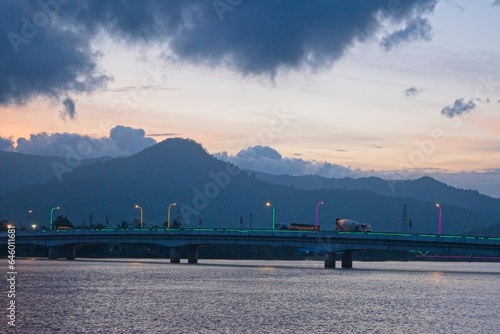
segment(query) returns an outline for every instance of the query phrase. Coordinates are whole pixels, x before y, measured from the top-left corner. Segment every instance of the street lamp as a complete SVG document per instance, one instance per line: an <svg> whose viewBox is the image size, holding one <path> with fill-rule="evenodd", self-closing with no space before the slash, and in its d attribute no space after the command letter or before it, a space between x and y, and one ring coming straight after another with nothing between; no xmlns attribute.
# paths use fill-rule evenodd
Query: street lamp
<svg viewBox="0 0 500 334"><path fill-rule="evenodd" d="M32 224L32 229L35 230L36 230L37 225L36 224Z"/></svg>
<svg viewBox="0 0 500 334"><path fill-rule="evenodd" d="M53 207L50 212L50 222L49 227L50 225L50 230L52 230L53 220L53 211L55 210L59 210L60 208L58 205L57 207Z"/></svg>
<svg viewBox="0 0 500 334"><path fill-rule="evenodd" d="M316 208L316 213L315 228L317 232L318 230L318 220L319 206L325 203L322 201L321 201L317 203Z"/></svg>
<svg viewBox="0 0 500 334"><path fill-rule="evenodd" d="M439 203L436 203L436 207L440 208L439 209L438 227L438 235L442 234L441 233L442 219L442 208Z"/></svg>
<svg viewBox="0 0 500 334"><path fill-rule="evenodd" d="M135 209L136 208L140 209L140 227L142 230L143 226L143 210L141 206L137 205L135 205Z"/></svg>
<svg viewBox="0 0 500 334"><path fill-rule="evenodd" d="M275 227L275 207L269 202L267 202L266 205L267 206L272 208L272 228L274 231Z"/></svg>
<svg viewBox="0 0 500 334"><path fill-rule="evenodd" d="M170 213L171 207L177 205L175 202L173 203L171 203L168 207L167 225L167 229L171 228L170 227Z"/></svg>

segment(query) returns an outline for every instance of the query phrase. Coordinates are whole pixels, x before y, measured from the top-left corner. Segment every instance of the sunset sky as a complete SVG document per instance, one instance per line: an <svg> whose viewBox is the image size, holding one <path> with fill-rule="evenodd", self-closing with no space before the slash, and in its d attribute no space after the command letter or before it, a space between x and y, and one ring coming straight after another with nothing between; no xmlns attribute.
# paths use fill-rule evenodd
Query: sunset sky
<svg viewBox="0 0 500 334"><path fill-rule="evenodd" d="M52 0L45 7L35 2L3 1L0 7L0 150L47 155L66 155L68 145L77 149L79 140L91 140L92 150L81 151L83 157L131 154L158 141L171 137L191 138L201 143L212 154L245 167L281 173L314 173L332 177L377 175L392 178L430 175L456 186L475 189L500 198L500 0L460 1L445 0L395 1L254 1L246 0L138 2L118 1L111 3Z"/></svg>

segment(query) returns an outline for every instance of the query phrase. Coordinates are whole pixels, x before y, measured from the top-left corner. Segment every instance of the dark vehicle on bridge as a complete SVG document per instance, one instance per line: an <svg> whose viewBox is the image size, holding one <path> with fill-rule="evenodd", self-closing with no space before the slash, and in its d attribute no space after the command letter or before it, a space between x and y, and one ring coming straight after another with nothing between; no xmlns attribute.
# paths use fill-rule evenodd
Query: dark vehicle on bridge
<svg viewBox="0 0 500 334"><path fill-rule="evenodd" d="M291 223L287 226L286 224L279 225L278 229L283 230L288 230L307 231L318 231L320 230L320 226L318 224L318 226L311 224L303 224L295 223Z"/></svg>

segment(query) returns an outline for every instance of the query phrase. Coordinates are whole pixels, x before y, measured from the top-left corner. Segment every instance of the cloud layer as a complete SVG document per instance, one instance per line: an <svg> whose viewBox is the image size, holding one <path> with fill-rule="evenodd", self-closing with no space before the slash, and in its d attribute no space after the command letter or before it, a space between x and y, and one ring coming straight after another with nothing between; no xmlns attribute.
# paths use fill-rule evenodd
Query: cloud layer
<svg viewBox="0 0 500 334"><path fill-rule="evenodd" d="M90 158L95 158L105 156L115 157L131 155L157 143L154 139L145 137L145 130L122 126L117 126L110 130L110 137L93 138L89 136L69 133L58 133L48 134L44 132L30 135L29 139L23 138L19 138L15 147L12 139L0 137L0 150L29 154L47 156L52 156Z"/></svg>
<svg viewBox="0 0 500 334"><path fill-rule="evenodd" d="M61 100L67 94L89 93L102 88L112 77L99 69L99 54L93 47L94 40L103 33L129 43L162 45L168 57L189 63L228 67L245 75L262 75L273 77L280 71L305 67L320 69L329 66L341 57L356 41L366 41L387 32L381 43L384 48L391 49L406 41L429 38L431 28L425 16L434 9L437 0L408 0L403 2L382 0L331 1L327 0L305 1L267 0L243 1L234 0L200 1L170 0L134 1L130 0L114 1L89 0L85 1L27 1L5 0L0 5L0 49L0 105L22 104L40 96ZM394 31L391 27L403 27Z"/></svg>
<svg viewBox="0 0 500 334"><path fill-rule="evenodd" d="M10 151L14 150L14 141L10 138L4 138L0 137L0 151Z"/></svg>
<svg viewBox="0 0 500 334"><path fill-rule="evenodd" d="M457 172L453 173L437 169L425 169L408 171L404 170L396 170L376 171L362 170L329 163L327 162L309 161L300 159L283 157L279 152L272 148L267 146L254 146L240 151L235 155L230 155L225 152L214 154L214 156L224 161L232 163L243 169L252 170L277 175L290 175L294 176L305 175L317 175L332 178L340 178L349 177L356 178L373 176L388 180L414 179L426 176L430 176L456 187L464 189L475 189L484 194L498 198L500 198L500 169L491 169L474 172Z"/></svg>
<svg viewBox="0 0 500 334"><path fill-rule="evenodd" d="M326 162L309 161L296 158L283 158L280 153L271 147L259 145L242 150L235 155L229 155L225 152L215 154L214 156L224 161L233 163L241 168L246 169L264 172L277 175L284 174L296 176L299 175L319 175L327 177L356 177L361 175L359 170L349 168Z"/></svg>

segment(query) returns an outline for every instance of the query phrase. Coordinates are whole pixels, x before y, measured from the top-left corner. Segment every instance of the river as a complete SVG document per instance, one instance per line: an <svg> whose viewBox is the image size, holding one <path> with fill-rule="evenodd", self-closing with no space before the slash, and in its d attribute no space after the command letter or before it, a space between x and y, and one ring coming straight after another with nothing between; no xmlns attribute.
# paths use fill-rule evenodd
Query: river
<svg viewBox="0 0 500 334"><path fill-rule="evenodd" d="M78 259L74 261L37 259L22 259L17 262L16 321L15 333L420 333L498 333L500 326L500 263L390 262L354 262L354 269L324 269L321 261L258 261L202 260L197 264L171 264L166 260L112 260Z"/></svg>

